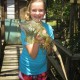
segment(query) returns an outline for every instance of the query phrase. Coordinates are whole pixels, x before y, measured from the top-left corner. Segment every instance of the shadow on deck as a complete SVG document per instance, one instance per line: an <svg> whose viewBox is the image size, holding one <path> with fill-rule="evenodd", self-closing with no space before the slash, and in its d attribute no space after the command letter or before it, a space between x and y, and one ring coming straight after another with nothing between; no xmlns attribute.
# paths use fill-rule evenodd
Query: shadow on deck
<svg viewBox="0 0 80 80"><path fill-rule="evenodd" d="M19 56L22 50L21 45L7 45L3 46L5 48L3 49L2 47L2 54L3 54L1 59L0 68L0 80L18 80L18 70L19 60Z"/></svg>

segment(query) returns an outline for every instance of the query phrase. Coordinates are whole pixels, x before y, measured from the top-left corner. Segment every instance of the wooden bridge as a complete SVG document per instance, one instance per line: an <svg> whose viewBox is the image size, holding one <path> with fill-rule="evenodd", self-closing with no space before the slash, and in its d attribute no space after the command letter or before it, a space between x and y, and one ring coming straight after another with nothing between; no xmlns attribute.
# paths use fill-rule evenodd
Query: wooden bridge
<svg viewBox="0 0 80 80"><path fill-rule="evenodd" d="M22 50L22 46L20 45L5 45L5 43L4 43L1 48L1 51L3 55L0 56L1 60L0 63L1 61L0 66L0 80L19 80L18 77L18 63L20 54ZM64 64L68 78L68 80L73 80L73 76L77 79L75 80L80 80L80 64L79 66L80 62L80 54L76 54L72 55L70 51L61 45L58 40L55 40L56 46L57 44L58 49L61 54ZM48 80L66 80L64 74L62 70L62 68L60 64L58 59L57 58L53 52L52 54L47 56L48 60Z"/></svg>
<svg viewBox="0 0 80 80"><path fill-rule="evenodd" d="M19 60L19 56L22 50L21 45L8 45L6 46L5 46L3 51L4 53L2 63L0 66L1 67L0 76L0 80L18 80L18 66Z"/></svg>

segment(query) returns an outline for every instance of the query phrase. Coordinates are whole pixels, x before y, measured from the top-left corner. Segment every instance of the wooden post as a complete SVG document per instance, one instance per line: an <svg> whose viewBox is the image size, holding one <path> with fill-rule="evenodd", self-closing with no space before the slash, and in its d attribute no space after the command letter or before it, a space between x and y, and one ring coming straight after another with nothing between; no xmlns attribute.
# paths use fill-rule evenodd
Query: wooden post
<svg viewBox="0 0 80 80"><path fill-rule="evenodd" d="M5 13L4 4L5 0L1 0L1 39L5 40L4 39L5 35L5 22L4 24L5 18Z"/></svg>
<svg viewBox="0 0 80 80"><path fill-rule="evenodd" d="M1 0L0 2L0 57L1 55ZM0 59L1 61L1 56Z"/></svg>
<svg viewBox="0 0 80 80"><path fill-rule="evenodd" d="M15 0L15 18L18 19L19 17L19 0Z"/></svg>
<svg viewBox="0 0 80 80"><path fill-rule="evenodd" d="M4 4L5 0L1 0L1 18L0 31L0 66L2 64L3 52L2 53L3 47L3 43L5 42L3 42L5 38L5 25L4 21L5 19L5 15ZM1 66L0 68L1 70Z"/></svg>

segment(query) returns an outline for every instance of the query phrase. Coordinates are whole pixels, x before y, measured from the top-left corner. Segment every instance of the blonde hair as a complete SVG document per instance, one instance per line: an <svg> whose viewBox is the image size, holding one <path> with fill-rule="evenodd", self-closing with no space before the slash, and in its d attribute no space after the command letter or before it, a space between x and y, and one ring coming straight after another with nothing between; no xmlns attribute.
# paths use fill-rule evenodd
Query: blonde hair
<svg viewBox="0 0 80 80"><path fill-rule="evenodd" d="M30 20L31 18L30 17L30 13L29 15L30 12L31 4L35 2L43 2L44 4L44 9L46 5L46 0L30 0L29 4L25 13L25 18L26 20Z"/></svg>

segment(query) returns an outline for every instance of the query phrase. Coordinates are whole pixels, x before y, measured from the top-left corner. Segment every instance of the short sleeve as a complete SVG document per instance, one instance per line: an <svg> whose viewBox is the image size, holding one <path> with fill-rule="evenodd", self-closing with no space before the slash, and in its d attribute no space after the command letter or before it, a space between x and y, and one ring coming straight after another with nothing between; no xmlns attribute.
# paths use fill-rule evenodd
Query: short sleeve
<svg viewBox="0 0 80 80"><path fill-rule="evenodd" d="M53 38L54 40L54 29L52 28L53 27L48 24L43 22L43 24L45 28L47 31L47 32L52 40Z"/></svg>
<svg viewBox="0 0 80 80"><path fill-rule="evenodd" d="M49 25L48 24L49 28L49 33L51 38L54 39L54 29Z"/></svg>
<svg viewBox="0 0 80 80"><path fill-rule="evenodd" d="M20 40L21 38L22 45L27 45L29 43L27 42L26 41L26 35L25 30L21 29L21 35Z"/></svg>

